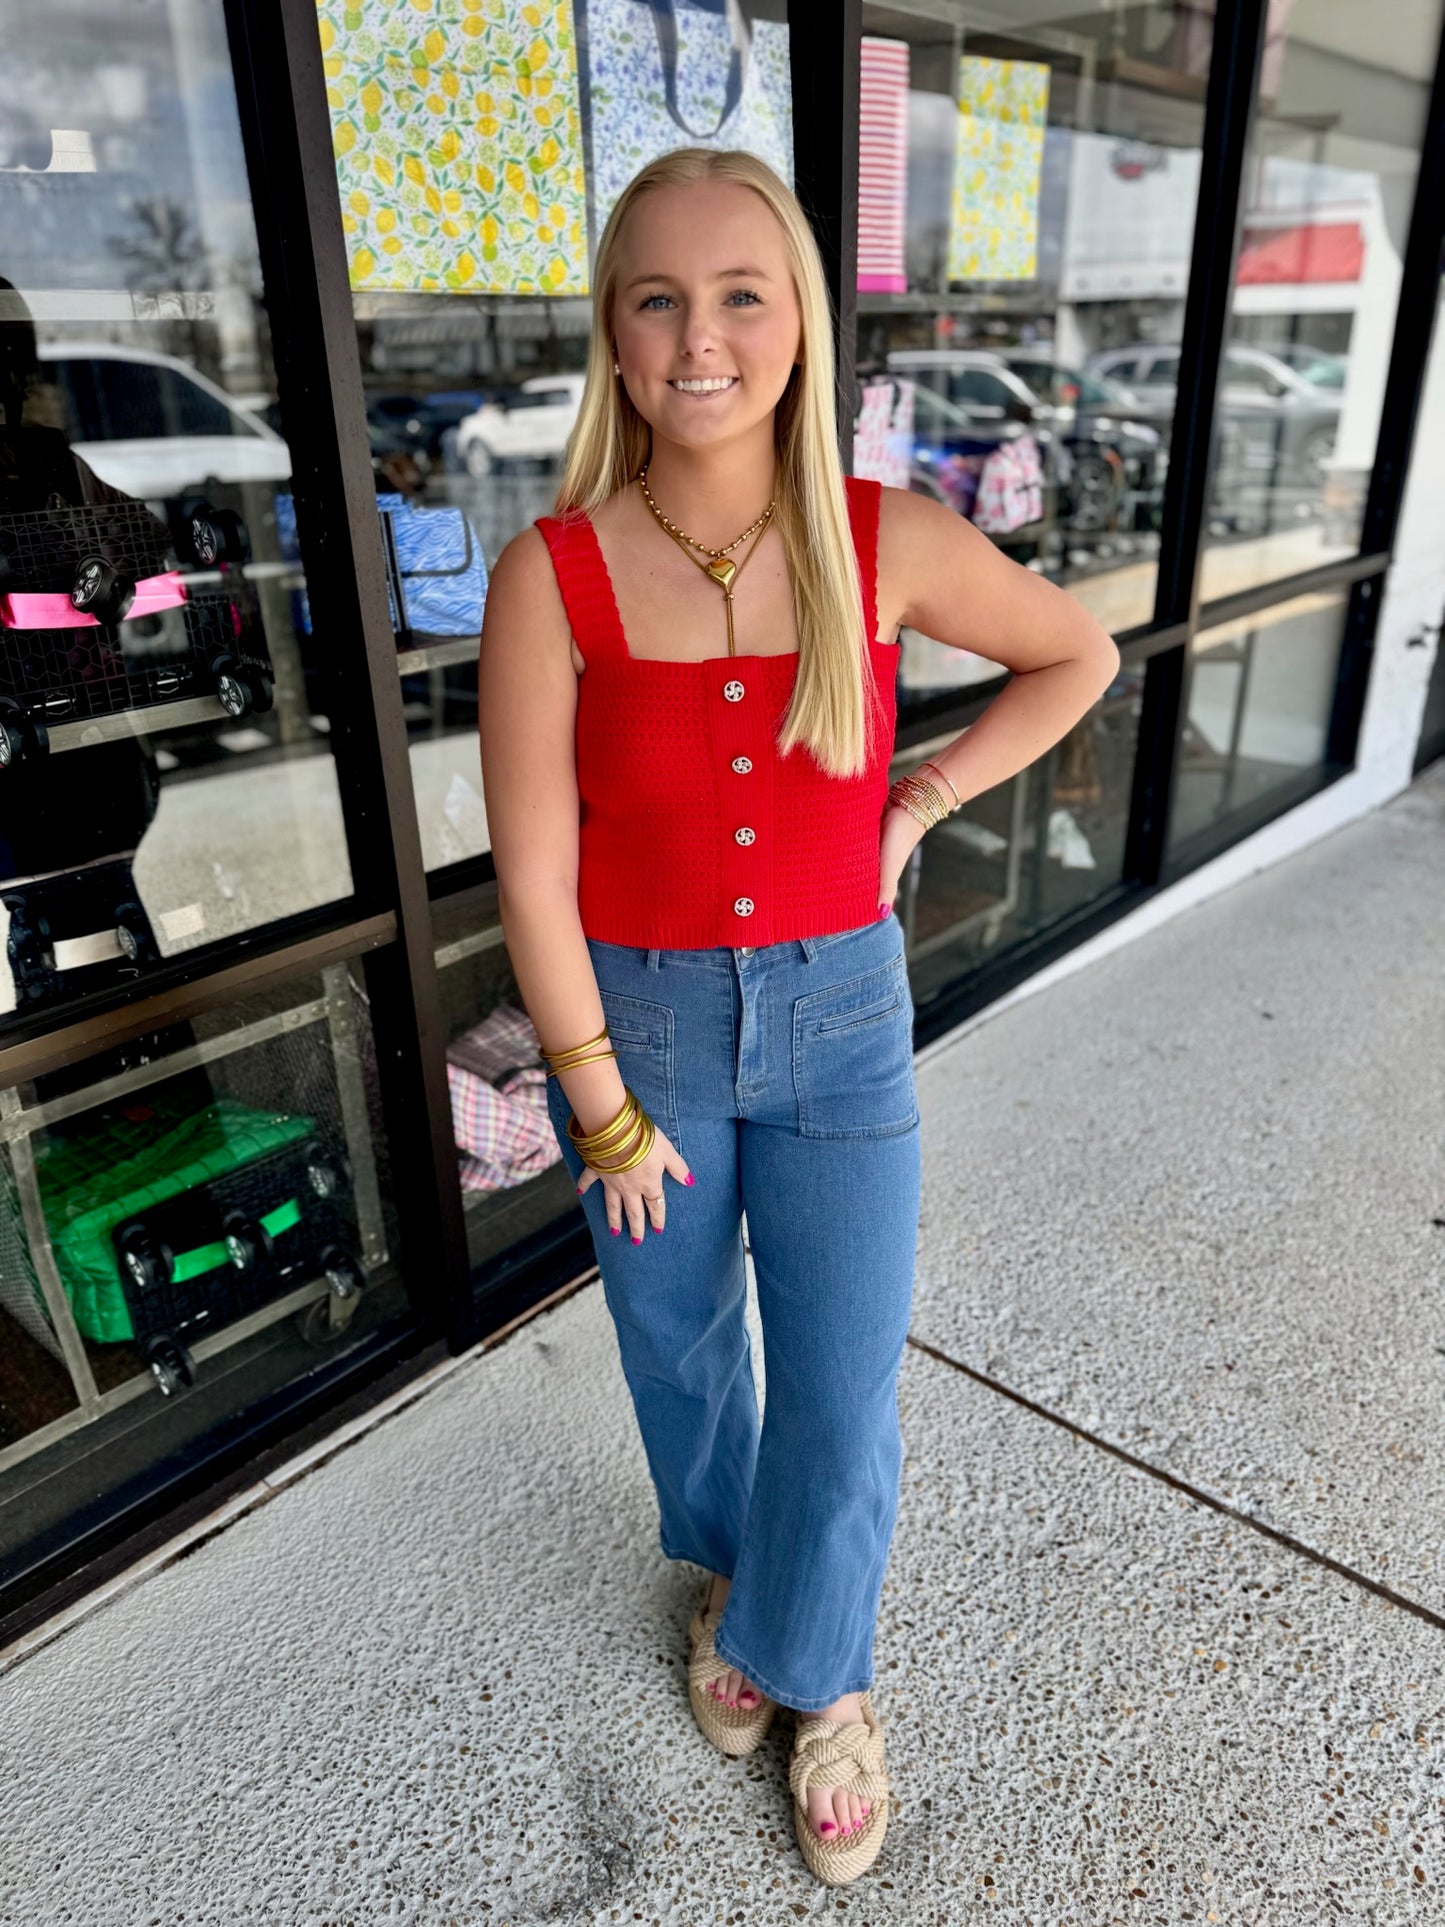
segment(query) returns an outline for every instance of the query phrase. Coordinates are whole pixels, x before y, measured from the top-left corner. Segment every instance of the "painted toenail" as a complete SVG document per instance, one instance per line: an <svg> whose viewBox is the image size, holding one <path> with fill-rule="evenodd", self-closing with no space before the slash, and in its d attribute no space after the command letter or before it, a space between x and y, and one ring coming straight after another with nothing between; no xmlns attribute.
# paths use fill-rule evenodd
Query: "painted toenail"
<svg viewBox="0 0 1445 1927"><path fill-rule="evenodd" d="M826 1834L835 1831L835 1824L830 1821L825 1821L821 1823L820 1832Z"/></svg>

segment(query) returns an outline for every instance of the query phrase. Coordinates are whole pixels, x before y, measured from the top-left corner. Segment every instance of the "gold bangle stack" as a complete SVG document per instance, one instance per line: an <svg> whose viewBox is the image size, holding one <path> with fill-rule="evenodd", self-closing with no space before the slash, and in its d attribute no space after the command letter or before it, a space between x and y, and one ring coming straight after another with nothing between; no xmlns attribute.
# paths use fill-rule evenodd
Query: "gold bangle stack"
<svg viewBox="0 0 1445 1927"><path fill-rule="evenodd" d="M604 1126L594 1133L580 1133L575 1111L568 1117L567 1135L587 1165L596 1171L611 1173L626 1171L643 1162L651 1151L657 1128L630 1088L626 1086L623 1108ZM548 1065L547 1077L585 1062L617 1057L615 1049L595 1049L606 1041L608 1034L605 1028L586 1043L560 1051L539 1050Z"/></svg>
<svg viewBox="0 0 1445 1927"><path fill-rule="evenodd" d="M898 778L888 791L888 802L902 807L918 821L926 831L952 813L941 792L929 779L912 774Z"/></svg>
<svg viewBox="0 0 1445 1927"><path fill-rule="evenodd" d="M657 1128L630 1088L625 1086L624 1104L618 1114L599 1131L588 1134L578 1132L575 1112L568 1120L567 1135L586 1163L597 1171L612 1174L627 1171L641 1164L652 1150Z"/></svg>

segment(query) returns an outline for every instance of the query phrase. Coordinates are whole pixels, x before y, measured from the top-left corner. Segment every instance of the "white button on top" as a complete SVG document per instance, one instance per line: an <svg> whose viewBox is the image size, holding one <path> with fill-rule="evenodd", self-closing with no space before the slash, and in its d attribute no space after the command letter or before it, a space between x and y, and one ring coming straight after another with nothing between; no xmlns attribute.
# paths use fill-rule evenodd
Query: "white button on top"
<svg viewBox="0 0 1445 1927"><path fill-rule="evenodd" d="M738 957L751 957L754 953L754 946L743 946L738 948L737 953Z"/></svg>
<svg viewBox="0 0 1445 1927"><path fill-rule="evenodd" d="M735 831L735 841L741 845L749 845L755 841L756 833L751 827L743 826Z"/></svg>
<svg viewBox="0 0 1445 1927"><path fill-rule="evenodd" d="M731 680L724 685L723 692L725 698L731 702L736 702L742 699L745 693L745 688L742 682L737 680Z"/></svg>
<svg viewBox="0 0 1445 1927"><path fill-rule="evenodd" d="M746 773L752 770L752 760L744 754L733 758L731 766L736 773Z"/></svg>
<svg viewBox="0 0 1445 1927"><path fill-rule="evenodd" d="M754 909L754 901L750 898L743 895L734 900L733 908L736 914L743 916L751 914Z"/></svg>

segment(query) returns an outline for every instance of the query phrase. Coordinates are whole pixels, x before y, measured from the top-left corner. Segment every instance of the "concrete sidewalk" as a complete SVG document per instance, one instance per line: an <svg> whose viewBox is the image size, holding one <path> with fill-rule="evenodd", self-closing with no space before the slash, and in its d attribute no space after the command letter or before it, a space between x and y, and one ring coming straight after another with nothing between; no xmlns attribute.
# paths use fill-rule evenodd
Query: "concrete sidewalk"
<svg viewBox="0 0 1445 1927"><path fill-rule="evenodd" d="M1445 1380L1445 771L1438 769L1385 809L976 1027L920 1063L926 1178L913 1329L899 1391L908 1461L877 1641L877 1692L898 1803L880 1861L851 1889L816 1887L794 1845L786 1783L789 1718L748 1761L726 1762L695 1732L685 1699L685 1633L697 1576L657 1552L655 1506L600 1290L584 1289L35 1652L0 1676L0 1921L32 1927L292 1927L779 1924L846 1914L858 1923L1281 1927L1445 1922L1445 1481L1439 1448Z"/></svg>

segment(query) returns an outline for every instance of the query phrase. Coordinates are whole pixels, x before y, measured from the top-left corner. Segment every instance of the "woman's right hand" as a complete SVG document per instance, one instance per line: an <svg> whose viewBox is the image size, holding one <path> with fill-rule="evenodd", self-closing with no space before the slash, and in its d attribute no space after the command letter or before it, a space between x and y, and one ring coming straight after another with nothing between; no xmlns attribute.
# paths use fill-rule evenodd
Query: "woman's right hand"
<svg viewBox="0 0 1445 1927"><path fill-rule="evenodd" d="M664 1229L666 1209L664 1178L668 1173L681 1183L691 1185L694 1181L688 1165L659 1127L647 1157L628 1171L614 1174L599 1172L589 1166L578 1181L578 1195L584 1195L599 1179L604 1185L608 1226L614 1234L620 1235L625 1218L635 1244L643 1241L649 1220L658 1234Z"/></svg>

